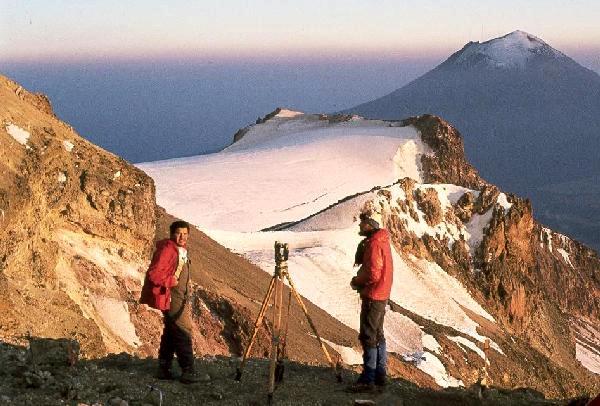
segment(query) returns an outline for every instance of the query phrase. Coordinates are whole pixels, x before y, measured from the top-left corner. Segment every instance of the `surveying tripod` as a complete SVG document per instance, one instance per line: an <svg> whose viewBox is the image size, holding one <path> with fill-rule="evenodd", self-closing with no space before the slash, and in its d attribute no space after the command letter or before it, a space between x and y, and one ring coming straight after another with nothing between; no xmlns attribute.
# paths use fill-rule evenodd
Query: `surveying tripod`
<svg viewBox="0 0 600 406"><path fill-rule="evenodd" d="M291 299L292 293L302 309L313 332L316 337L327 360L333 369L338 382L342 382L341 372L338 367L333 361L316 328L301 297L298 293L289 275L287 262L289 253L288 244L275 241L275 270L255 323L252 335L243 355L242 361L236 372L236 380L240 381L244 367L246 363L259 328L262 322L272 297L274 299L273 308L273 320L269 374L269 385L268 400L271 405L275 385L283 380L283 360L285 353ZM285 336L281 338L283 283L285 277L289 285L288 312L285 327Z"/></svg>

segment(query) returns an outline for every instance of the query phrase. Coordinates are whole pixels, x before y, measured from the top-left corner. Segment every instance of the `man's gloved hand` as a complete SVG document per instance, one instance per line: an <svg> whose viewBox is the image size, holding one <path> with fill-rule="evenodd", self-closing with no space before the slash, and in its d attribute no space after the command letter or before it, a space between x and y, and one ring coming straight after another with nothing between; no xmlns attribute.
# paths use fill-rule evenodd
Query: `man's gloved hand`
<svg viewBox="0 0 600 406"><path fill-rule="evenodd" d="M350 285L351 288L356 291L359 291L360 287L355 283L355 278L354 276L351 280Z"/></svg>

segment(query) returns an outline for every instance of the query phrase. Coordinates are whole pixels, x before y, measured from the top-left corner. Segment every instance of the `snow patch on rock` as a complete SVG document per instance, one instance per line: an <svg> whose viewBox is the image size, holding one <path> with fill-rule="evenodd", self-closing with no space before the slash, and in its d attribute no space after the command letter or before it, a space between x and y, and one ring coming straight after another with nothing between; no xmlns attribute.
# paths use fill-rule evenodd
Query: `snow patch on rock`
<svg viewBox="0 0 600 406"><path fill-rule="evenodd" d="M600 352L595 351L588 347L582 342L578 340L576 343L576 358L585 368L594 373L600 375Z"/></svg>
<svg viewBox="0 0 600 406"><path fill-rule="evenodd" d="M600 328L590 319L583 317L579 317L575 322L576 350L576 359L587 369L596 374L600 374Z"/></svg>
<svg viewBox="0 0 600 406"><path fill-rule="evenodd" d="M71 141L67 140L63 140L63 145L64 149L68 152L72 152L74 145Z"/></svg>
<svg viewBox="0 0 600 406"><path fill-rule="evenodd" d="M97 313L109 329L129 345L135 348L139 346L140 340L136 333L134 325L131 321L127 303L122 300L100 296L93 296L91 299L93 305Z"/></svg>
<svg viewBox="0 0 600 406"><path fill-rule="evenodd" d="M562 248L558 248L557 251L562 257L565 262L572 268L574 268L574 267L570 259L570 257L568 253L563 249Z"/></svg>
<svg viewBox="0 0 600 406"><path fill-rule="evenodd" d="M470 250L471 256L475 255L475 251L482 241L486 230L492 218L493 211L491 208L483 214L473 214L470 220L466 225L466 230L465 239L468 243Z"/></svg>
<svg viewBox="0 0 600 406"><path fill-rule="evenodd" d="M428 334L424 334L423 337L423 347L438 354L441 354L442 349L439 343L435 338L434 336Z"/></svg>
<svg viewBox="0 0 600 406"><path fill-rule="evenodd" d="M485 359L485 354L482 349L479 348L476 344L469 340L461 336L447 336L448 339L458 344L460 348L464 351L466 351L465 348L467 348L471 350L481 357L483 359Z"/></svg>
<svg viewBox="0 0 600 406"><path fill-rule="evenodd" d="M293 118L305 114L302 112L285 109L281 109L275 116L275 117L286 118Z"/></svg>
<svg viewBox="0 0 600 406"><path fill-rule="evenodd" d="M322 340L326 343L337 352L340 356L343 362L348 365L362 365L363 361L362 357L362 353L351 347L343 346L322 338Z"/></svg>
<svg viewBox="0 0 600 406"><path fill-rule="evenodd" d="M56 231L57 242L61 247L63 254L59 259L55 271L60 288L77 304L86 318L92 319L99 328L104 343L109 352L129 351L139 345L140 341L130 317L129 310L126 302L120 295L122 282L127 287L140 288L144 274L137 262L124 260L117 253L119 248L113 243L97 238L83 235L65 229ZM82 283L81 276L78 272L94 272L93 284ZM82 258L89 262L77 271L73 264L73 258ZM88 265L91 269L85 270Z"/></svg>
<svg viewBox="0 0 600 406"><path fill-rule="evenodd" d="M435 382L442 387L457 387L464 386L463 382L453 377L448 374L444 365L435 355L430 352L425 352L424 356L425 360L420 363L417 368L434 378Z"/></svg>
<svg viewBox="0 0 600 406"><path fill-rule="evenodd" d="M548 249L551 253L553 252L552 241L552 237L553 231L547 228L543 227L542 226L540 237L541 244L540 242L540 245L542 249L544 247L544 243L546 243L548 247Z"/></svg>
<svg viewBox="0 0 600 406"><path fill-rule="evenodd" d="M27 131L16 125L11 123L11 124L6 125L6 130L10 136L11 135L19 144L26 146L29 138L30 138L30 133Z"/></svg>
<svg viewBox="0 0 600 406"><path fill-rule="evenodd" d="M508 211L512 207L512 203L509 203L507 197L505 193L500 193L497 198L497 202L507 213Z"/></svg>

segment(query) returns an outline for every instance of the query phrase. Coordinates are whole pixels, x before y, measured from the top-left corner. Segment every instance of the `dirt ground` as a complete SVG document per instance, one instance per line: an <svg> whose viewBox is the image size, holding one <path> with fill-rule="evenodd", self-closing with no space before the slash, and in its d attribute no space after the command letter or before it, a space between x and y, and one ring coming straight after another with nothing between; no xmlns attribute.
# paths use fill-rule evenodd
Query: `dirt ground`
<svg viewBox="0 0 600 406"><path fill-rule="evenodd" d="M177 381L160 381L154 378L158 362L152 358L143 359L123 353L92 360L81 360L72 366L37 363L33 365L28 349L0 342L0 405L140 405L261 405L268 404L268 359L251 359L244 369L240 383L234 379L240 359L221 356L196 359L196 369L203 382L185 386ZM357 371L342 370L343 382L338 383L332 370L326 367L312 366L295 362L286 362L284 378L274 392L273 405L354 405L358 400L375 402L365 404L388 405L565 405L568 400L546 400L541 393L525 389L512 390L486 389L479 395L479 388L435 390L420 387L401 379L392 379L384 389L374 393L356 394L347 392L346 387L357 379Z"/></svg>

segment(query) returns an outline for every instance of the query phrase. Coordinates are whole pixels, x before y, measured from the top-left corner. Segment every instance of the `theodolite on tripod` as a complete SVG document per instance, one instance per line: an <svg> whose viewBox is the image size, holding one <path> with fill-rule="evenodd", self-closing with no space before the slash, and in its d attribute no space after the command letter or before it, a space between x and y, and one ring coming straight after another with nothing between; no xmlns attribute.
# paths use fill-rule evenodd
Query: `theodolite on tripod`
<svg viewBox="0 0 600 406"><path fill-rule="evenodd" d="M275 270L255 323L251 338L244 352L241 364L237 369L236 380L240 381L244 367L246 363L256 336L270 302L273 297L273 323L270 358L269 379L269 403L271 402L276 383L282 382L284 370L283 362L287 343L287 331L292 293L299 304L328 362L332 366L338 382L342 381L341 372L338 367L333 361L314 324L301 297L298 293L290 277L287 264L289 253L288 244L276 241L274 246L275 250ZM282 306L284 277L289 285L288 311L285 326L285 332L282 338Z"/></svg>

